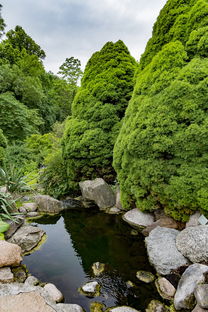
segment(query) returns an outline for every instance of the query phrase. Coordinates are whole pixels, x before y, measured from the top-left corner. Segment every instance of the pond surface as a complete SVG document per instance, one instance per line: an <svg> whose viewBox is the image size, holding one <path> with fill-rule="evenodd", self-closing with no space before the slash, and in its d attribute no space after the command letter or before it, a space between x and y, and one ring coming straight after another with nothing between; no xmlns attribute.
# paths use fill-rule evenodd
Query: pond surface
<svg viewBox="0 0 208 312"><path fill-rule="evenodd" d="M58 216L51 217L46 217L36 220L35 223L47 233L47 241L43 244L39 250L28 256L24 257L24 264L26 264L31 274L35 276L43 282L50 282L55 284L62 292L65 298L65 303L75 303L80 305L88 312L90 303L94 301L103 303L108 307L120 305L127 305L143 311L152 299L160 299L156 289L154 283L148 284L138 281L135 274L139 270L146 270L154 273L153 268L149 265L144 244L144 237L140 234L136 236L131 235L131 228L122 220L120 216L108 215L100 212L78 211L74 211L70 210ZM79 293L77 289L87 282L96 280L102 287L100 296L95 298L89 298ZM100 277L94 277L91 267L93 263L98 261L106 264L106 270ZM126 281L131 281L135 283L136 287L131 288L127 286Z"/></svg>

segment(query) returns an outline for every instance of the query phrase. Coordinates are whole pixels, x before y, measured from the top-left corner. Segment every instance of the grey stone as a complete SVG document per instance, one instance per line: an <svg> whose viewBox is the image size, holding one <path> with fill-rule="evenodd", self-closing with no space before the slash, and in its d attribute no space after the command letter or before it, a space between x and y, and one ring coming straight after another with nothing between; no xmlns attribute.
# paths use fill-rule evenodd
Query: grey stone
<svg viewBox="0 0 208 312"><path fill-rule="evenodd" d="M148 272L140 270L141 271L137 271L136 276L139 280L146 283L150 283L154 281L155 280L155 276L150 272Z"/></svg>
<svg viewBox="0 0 208 312"><path fill-rule="evenodd" d="M6 222L9 223L10 226L8 230L4 233L5 237L5 239L9 239L23 224L24 222L24 218L19 218L15 221L9 220Z"/></svg>
<svg viewBox="0 0 208 312"><path fill-rule="evenodd" d="M44 288L48 293L51 298L56 302L60 302L63 301L64 298L62 293L59 291L55 285L51 283L47 283L44 287Z"/></svg>
<svg viewBox="0 0 208 312"><path fill-rule="evenodd" d="M17 231L9 240L9 242L14 243L20 246L21 247L23 252L27 252L32 250L35 246L36 247L41 240L43 236L45 233L43 230L37 227L29 225L24 225L26 226L23 226L19 229Z"/></svg>
<svg viewBox="0 0 208 312"><path fill-rule="evenodd" d="M38 206L37 210L40 212L42 212L50 214L56 214L61 212L64 208L62 202L47 195L39 195L35 197L36 202Z"/></svg>
<svg viewBox="0 0 208 312"><path fill-rule="evenodd" d="M25 203L21 206L26 209L27 212L35 212L37 209L37 203L33 202L29 202L31 203Z"/></svg>
<svg viewBox="0 0 208 312"><path fill-rule="evenodd" d="M5 268L0 268L0 282L3 283L9 283L13 281L14 280L14 276L12 272L11 271L10 267L3 267Z"/></svg>
<svg viewBox="0 0 208 312"><path fill-rule="evenodd" d="M109 312L139 312L139 311L130 307L126 306L122 306L118 307L114 307L109 309Z"/></svg>
<svg viewBox="0 0 208 312"><path fill-rule="evenodd" d="M154 221L154 217L152 214L148 213L144 213L139 210L140 209L135 208L127 212L123 215L123 220L133 227L141 230L142 229L147 226L152 224Z"/></svg>
<svg viewBox="0 0 208 312"><path fill-rule="evenodd" d="M30 277L29 275L25 281L25 285L34 286L38 285L39 283L38 279L35 277L31 275Z"/></svg>
<svg viewBox="0 0 208 312"><path fill-rule="evenodd" d="M176 245L176 236L178 235L179 231L172 229L162 227L158 227L151 231L149 236L145 238L145 241L150 262L155 268L158 273L162 275L170 274L172 270L177 269L188 264L188 260L177 250Z"/></svg>
<svg viewBox="0 0 208 312"><path fill-rule="evenodd" d="M191 264L186 270L183 274L179 282L176 293L174 299L174 305L177 310L184 309L191 309L195 306L195 301L194 292L198 284L203 283L204 283L205 279L205 275L208 271L208 266L201 264Z"/></svg>
<svg viewBox="0 0 208 312"><path fill-rule="evenodd" d="M208 260L208 225L199 225L201 226L189 227L180 232L177 236L176 241L176 245L179 251L192 262L194 263L207 262Z"/></svg>
<svg viewBox="0 0 208 312"><path fill-rule="evenodd" d="M98 282L94 281L95 282L89 282L82 286L81 289L84 293L88 294L92 294L92 295L96 294L97 290L98 290L99 286Z"/></svg>
<svg viewBox="0 0 208 312"><path fill-rule="evenodd" d="M151 231L158 226L163 227L171 228L176 229L178 229L179 226L177 222L172 218L167 216L164 216L162 217L148 226L144 229L143 229L142 233L144 236L148 236Z"/></svg>
<svg viewBox="0 0 208 312"><path fill-rule="evenodd" d="M207 312L207 310L202 308L197 304L193 310L191 311L194 312Z"/></svg>
<svg viewBox="0 0 208 312"><path fill-rule="evenodd" d="M19 207L18 211L22 214L26 214L27 212L25 208L21 206L22 207Z"/></svg>
<svg viewBox="0 0 208 312"><path fill-rule="evenodd" d="M39 216L39 213L37 212L29 212L26 214L28 215L26 216L31 218Z"/></svg>
<svg viewBox="0 0 208 312"><path fill-rule="evenodd" d="M197 211L197 212L190 216L189 220L186 224L186 228L188 227L197 226L199 225L199 221L198 220L200 216L200 212Z"/></svg>
<svg viewBox="0 0 208 312"><path fill-rule="evenodd" d="M147 307L145 311L148 312L163 312L168 311L170 310L166 309L165 305L159 301L157 300L152 300Z"/></svg>
<svg viewBox="0 0 208 312"><path fill-rule="evenodd" d="M21 247L17 246L19 245L14 244L1 240L0 243L0 267L11 266L18 266L22 260L21 253L22 252Z"/></svg>
<svg viewBox="0 0 208 312"><path fill-rule="evenodd" d="M56 311L59 312L84 312L84 311L81 306L80 306L76 304L69 304L59 303L61 304L57 304L56 307Z"/></svg>
<svg viewBox="0 0 208 312"><path fill-rule="evenodd" d="M84 181L79 183L80 188L84 199L93 200L101 210L106 210L104 209L112 207L114 206L116 202L115 195L110 186L101 178L96 178L98 179Z"/></svg>
<svg viewBox="0 0 208 312"><path fill-rule="evenodd" d="M165 278L163 277L161 277L157 279L155 283L158 291L161 297L165 299L169 300L173 299L174 295L175 295L176 291L175 287Z"/></svg>
<svg viewBox="0 0 208 312"><path fill-rule="evenodd" d="M121 213L122 211L116 207L112 207L107 210L105 212L109 214L113 214L117 215Z"/></svg>
<svg viewBox="0 0 208 312"><path fill-rule="evenodd" d="M99 276L104 272L105 268L105 264L98 262L94 263L93 263L92 267L93 273L95 276Z"/></svg>
<svg viewBox="0 0 208 312"><path fill-rule="evenodd" d="M200 307L204 309L208 309L208 284L201 284L203 285L198 285L195 290L194 294L197 301L197 303Z"/></svg>

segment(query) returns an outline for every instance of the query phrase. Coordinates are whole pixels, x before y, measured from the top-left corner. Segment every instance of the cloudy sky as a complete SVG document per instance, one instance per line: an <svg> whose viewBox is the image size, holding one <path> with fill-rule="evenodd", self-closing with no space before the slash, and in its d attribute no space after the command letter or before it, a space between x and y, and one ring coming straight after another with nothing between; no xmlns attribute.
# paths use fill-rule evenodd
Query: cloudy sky
<svg viewBox="0 0 208 312"><path fill-rule="evenodd" d="M6 31L18 25L22 26L25 30L44 50L47 56L44 62L46 69L56 73L59 67L67 57L73 56L81 60L83 68L94 51L100 50L107 41L116 41L120 39L124 41L133 56L138 60L145 47L147 41L151 35L152 27L161 9L167 0L0 0L0 2L3 6L2 15L7 25Z"/></svg>

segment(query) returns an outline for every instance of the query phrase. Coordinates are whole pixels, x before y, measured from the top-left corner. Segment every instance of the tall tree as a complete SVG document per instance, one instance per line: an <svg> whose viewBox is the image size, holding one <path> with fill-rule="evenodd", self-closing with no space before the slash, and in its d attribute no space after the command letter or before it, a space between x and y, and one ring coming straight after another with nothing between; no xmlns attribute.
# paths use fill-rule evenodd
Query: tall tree
<svg viewBox="0 0 208 312"><path fill-rule="evenodd" d="M71 58L66 58L65 62L60 66L58 74L60 74L69 84L73 85L77 85L78 81L81 77L83 73L82 72L81 68L81 64L80 60L73 57L69 57Z"/></svg>
<svg viewBox="0 0 208 312"><path fill-rule="evenodd" d="M121 119L123 116L133 88L133 79L136 62L130 55L128 50L121 40L115 43L109 42L105 44L101 51L94 53L88 62L82 80L81 86L72 105L72 116L66 122L66 127L63 139L63 154L67 170L69 182L71 189L76 188L78 181L88 178L103 177L109 182L115 181L115 173L112 167L112 155L113 147L120 125Z"/></svg>
<svg viewBox="0 0 208 312"><path fill-rule="evenodd" d="M153 29L153 34L140 61L140 69L137 74L137 79L132 98L127 109L123 124L114 149L114 166L117 172L122 194L122 203L125 208L137 207L143 210L152 210L163 207L168 214L179 220L186 220L188 215L199 209L204 212L208 212L208 144L208 117L207 113L208 93L208 60L207 56L208 28L208 3L204 0L169 0L161 12Z"/></svg>

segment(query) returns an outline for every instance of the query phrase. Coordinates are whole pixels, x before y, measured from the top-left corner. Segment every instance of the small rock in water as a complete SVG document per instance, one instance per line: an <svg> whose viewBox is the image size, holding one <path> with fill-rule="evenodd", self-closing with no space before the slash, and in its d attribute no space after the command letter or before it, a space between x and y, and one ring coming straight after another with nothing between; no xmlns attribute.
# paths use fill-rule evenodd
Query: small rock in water
<svg viewBox="0 0 208 312"><path fill-rule="evenodd" d="M165 278L163 277L161 277L156 280L156 286L158 290L158 291L162 298L169 300L173 299L174 296L176 291L175 287Z"/></svg>
<svg viewBox="0 0 208 312"><path fill-rule="evenodd" d="M147 307L145 311L148 312L163 312L167 311L167 310L164 304L157 300L152 300Z"/></svg>
<svg viewBox="0 0 208 312"><path fill-rule="evenodd" d="M133 229L132 231L131 229L131 235L133 236L137 236L138 235L138 231Z"/></svg>
<svg viewBox="0 0 208 312"><path fill-rule="evenodd" d="M195 297L199 306L204 309L208 309L208 284L201 284L203 285L198 285L195 290L194 295L195 293Z"/></svg>
<svg viewBox="0 0 208 312"><path fill-rule="evenodd" d="M90 305L90 312L103 312L106 307L105 306L105 305L99 302L92 302Z"/></svg>
<svg viewBox="0 0 208 312"><path fill-rule="evenodd" d="M128 288L132 288L136 286L135 285L132 281L127 281L126 284Z"/></svg>
<svg viewBox="0 0 208 312"><path fill-rule="evenodd" d="M0 268L0 282L3 283L9 283L13 281L14 280L14 276L12 272L11 271L10 267L3 267L5 268Z"/></svg>
<svg viewBox="0 0 208 312"><path fill-rule="evenodd" d="M100 285L95 281L93 282L89 282L82 286L81 289L81 290L85 295L95 297L93 296L98 296L99 294Z"/></svg>
<svg viewBox="0 0 208 312"><path fill-rule="evenodd" d="M139 311L133 308L126 306L121 306L119 307L114 307L109 309L108 311L111 312L139 312Z"/></svg>
<svg viewBox="0 0 208 312"><path fill-rule="evenodd" d="M105 211L109 214L120 214L121 212L122 211L118 208L116 207L112 207L107 210Z"/></svg>
<svg viewBox="0 0 208 312"><path fill-rule="evenodd" d="M48 293L51 298L56 302L60 302L63 301L64 298L61 292L57 289L55 285L51 283L49 283L45 285L44 288Z"/></svg>
<svg viewBox="0 0 208 312"><path fill-rule="evenodd" d="M155 276L150 272L142 271L143 270L139 271L136 273L136 277L141 281L145 282L146 283L150 283L154 281L155 280Z"/></svg>
<svg viewBox="0 0 208 312"><path fill-rule="evenodd" d="M100 276L100 274L104 272L105 268L105 264L98 262L94 263L92 266L93 274L96 276Z"/></svg>

